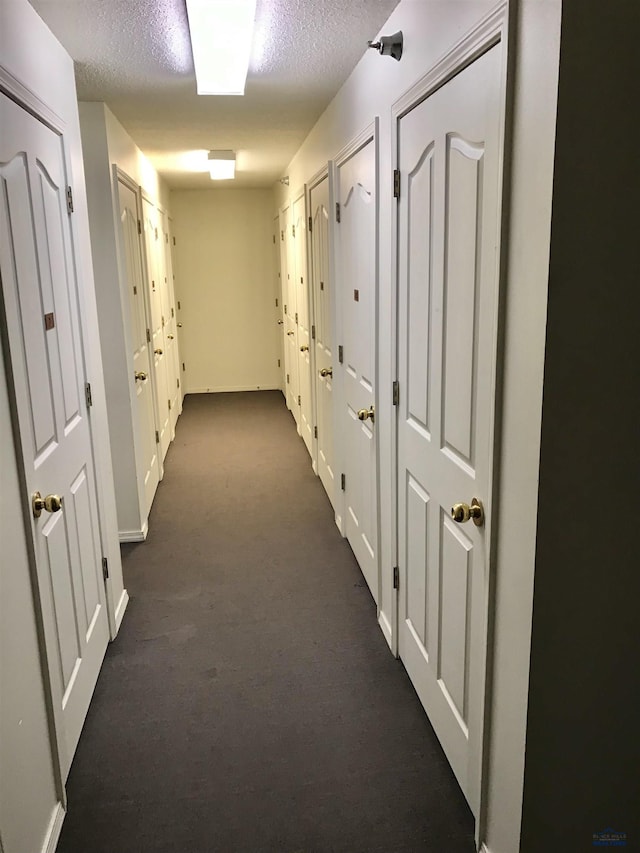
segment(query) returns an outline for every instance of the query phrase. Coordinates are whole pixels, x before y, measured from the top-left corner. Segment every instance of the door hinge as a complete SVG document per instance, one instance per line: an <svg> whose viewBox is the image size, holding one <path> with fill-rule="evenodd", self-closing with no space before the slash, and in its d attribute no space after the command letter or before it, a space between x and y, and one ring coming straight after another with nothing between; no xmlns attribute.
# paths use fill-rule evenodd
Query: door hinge
<svg viewBox="0 0 640 853"><path fill-rule="evenodd" d="M290 382L290 376L288 373L286 376L286 381L288 385Z"/></svg>
<svg viewBox="0 0 640 853"><path fill-rule="evenodd" d="M338 350L338 357L339 363L343 364L343 345L339 345Z"/></svg>
<svg viewBox="0 0 640 853"><path fill-rule="evenodd" d="M156 429L155 434L155 438L156 444L159 444L160 442L160 438L159 433Z"/></svg>
<svg viewBox="0 0 640 853"><path fill-rule="evenodd" d="M298 320L298 314L296 311L295 316L295 321L297 325L299 321Z"/></svg>
<svg viewBox="0 0 640 853"><path fill-rule="evenodd" d="M102 566L103 580L106 581L109 577L108 561L106 557L102 557Z"/></svg>
<svg viewBox="0 0 640 853"><path fill-rule="evenodd" d="M134 285L133 290L134 295L137 295L137 287L135 286Z"/></svg>
<svg viewBox="0 0 640 853"><path fill-rule="evenodd" d="M399 406L399 382L397 381L393 381L392 390L392 401L394 406Z"/></svg>
<svg viewBox="0 0 640 853"><path fill-rule="evenodd" d="M73 195L71 186L68 186L66 192L67 209L69 214L73 213L74 209L73 199Z"/></svg>
<svg viewBox="0 0 640 853"><path fill-rule="evenodd" d="M157 242L158 238L158 229L156 226L154 230L155 239Z"/></svg>
<svg viewBox="0 0 640 853"><path fill-rule="evenodd" d="M165 232L165 240L166 244L169 244L169 238L168 233Z"/></svg>
<svg viewBox="0 0 640 853"><path fill-rule="evenodd" d="M336 220L339 224L341 221L341 216L340 203L336 203Z"/></svg>
<svg viewBox="0 0 640 853"><path fill-rule="evenodd" d="M301 397L299 394L297 399L298 401L298 405L301 406Z"/></svg>
<svg viewBox="0 0 640 853"><path fill-rule="evenodd" d="M393 192L394 198L399 199L400 197L400 169L395 169L393 173Z"/></svg>
<svg viewBox="0 0 640 853"><path fill-rule="evenodd" d="M292 225L292 235L295 239L295 225Z"/></svg>
<svg viewBox="0 0 640 853"><path fill-rule="evenodd" d="M171 307L171 317L173 318L175 315L174 309L175 308Z"/></svg>
<svg viewBox="0 0 640 853"><path fill-rule="evenodd" d="M287 312L287 306L285 303L284 308L284 313L286 316Z"/></svg>
<svg viewBox="0 0 640 853"><path fill-rule="evenodd" d="M278 361L278 366L280 369L281 365L281 359L276 360Z"/></svg>
<svg viewBox="0 0 640 853"><path fill-rule="evenodd" d="M146 332L146 339L149 344L151 342L151 338L150 331L147 327Z"/></svg>
<svg viewBox="0 0 640 853"><path fill-rule="evenodd" d="M344 491L346 490L346 476L343 472L341 475L341 490Z"/></svg>
<svg viewBox="0 0 640 853"><path fill-rule="evenodd" d="M173 239L173 246L177 245L176 244L176 240L175 236L171 239Z"/></svg>
<svg viewBox="0 0 640 853"><path fill-rule="evenodd" d="M276 238L274 233L273 238L273 244L277 243L276 242Z"/></svg>
<svg viewBox="0 0 640 853"><path fill-rule="evenodd" d="M183 362L182 364L182 368L183 372L184 372L186 368L185 367L185 363Z"/></svg>
<svg viewBox="0 0 640 853"><path fill-rule="evenodd" d="M318 427L316 426L314 426L314 438L317 439L318 437Z"/></svg>
<svg viewBox="0 0 640 853"><path fill-rule="evenodd" d="M92 397L91 384L87 382L85 385L85 395L87 409L88 408L92 407Z"/></svg>
<svg viewBox="0 0 640 853"><path fill-rule="evenodd" d="M137 220L138 234L141 235L142 233L142 224L140 219Z"/></svg>
<svg viewBox="0 0 640 853"><path fill-rule="evenodd" d="M311 234L312 231L312 218L311 214L308 218L308 229Z"/></svg>
<svg viewBox="0 0 640 853"><path fill-rule="evenodd" d="M170 398L168 401L168 409L171 410L172 406Z"/></svg>
<svg viewBox="0 0 640 853"><path fill-rule="evenodd" d="M281 230L281 241L284 241L284 230Z"/></svg>
<svg viewBox="0 0 640 853"><path fill-rule="evenodd" d="M315 325L312 325L311 330L312 341L316 339L316 329Z"/></svg>
<svg viewBox="0 0 640 853"><path fill-rule="evenodd" d="M275 300L275 307L278 307L279 303L279 301L277 297Z"/></svg>
<svg viewBox="0 0 640 853"><path fill-rule="evenodd" d="M398 590L399 588L399 568L400 567L397 566L393 567L393 589Z"/></svg>
<svg viewBox="0 0 640 853"><path fill-rule="evenodd" d="M180 381L178 377L177 379L177 387L179 390L180 386Z"/></svg>

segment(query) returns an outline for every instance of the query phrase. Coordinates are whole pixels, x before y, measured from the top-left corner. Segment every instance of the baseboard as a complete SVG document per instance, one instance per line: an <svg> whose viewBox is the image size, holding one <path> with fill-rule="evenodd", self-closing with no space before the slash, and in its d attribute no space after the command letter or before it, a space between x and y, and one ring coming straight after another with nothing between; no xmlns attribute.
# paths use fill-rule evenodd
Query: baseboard
<svg viewBox="0 0 640 853"><path fill-rule="evenodd" d="M312 459L312 469L315 475L319 477L317 461L314 459Z"/></svg>
<svg viewBox="0 0 640 853"><path fill-rule="evenodd" d="M209 387L189 388L185 389L185 394L227 393L232 392L258 391L275 390L281 390L279 385L271 384L264 385L228 386L217 386Z"/></svg>
<svg viewBox="0 0 640 853"><path fill-rule="evenodd" d="M58 803L54 809L46 835L44 844L42 849L42 853L55 853L59 840L64 820L66 813L62 803Z"/></svg>
<svg viewBox="0 0 640 853"><path fill-rule="evenodd" d="M148 533L148 522L146 520L140 530L119 531L119 543L129 543L142 542L146 540Z"/></svg>
<svg viewBox="0 0 640 853"><path fill-rule="evenodd" d="M335 522L338 529L342 537L345 537L346 535L343 524L342 517L338 514L336 512L335 517Z"/></svg>
<svg viewBox="0 0 640 853"><path fill-rule="evenodd" d="M123 591L115 613L115 636L111 639L115 639L119 631L129 600L128 592L125 588Z"/></svg>
<svg viewBox="0 0 640 853"><path fill-rule="evenodd" d="M491 853L491 852L485 843L483 843L480 849L480 853Z"/></svg>
<svg viewBox="0 0 640 853"><path fill-rule="evenodd" d="M378 623L387 642L393 652L392 631L391 625L389 622L385 614L381 611L378 618Z"/></svg>

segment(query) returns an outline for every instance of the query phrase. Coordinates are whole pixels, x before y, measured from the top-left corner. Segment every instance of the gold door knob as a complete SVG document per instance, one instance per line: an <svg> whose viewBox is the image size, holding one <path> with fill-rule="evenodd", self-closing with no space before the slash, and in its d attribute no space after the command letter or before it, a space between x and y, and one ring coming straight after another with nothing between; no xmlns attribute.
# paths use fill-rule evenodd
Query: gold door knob
<svg viewBox="0 0 640 853"><path fill-rule="evenodd" d="M147 374L141 371L137 371L134 373L134 377L136 381L145 381L147 378Z"/></svg>
<svg viewBox="0 0 640 853"><path fill-rule="evenodd" d="M34 518L39 518L43 509L50 513L54 513L60 511L64 500L59 496L54 494L49 494L43 499L39 491L36 491L32 497L32 510Z"/></svg>
<svg viewBox="0 0 640 853"><path fill-rule="evenodd" d="M295 334L296 333L292 330L293 331L288 331L287 334L289 336L291 336Z"/></svg>
<svg viewBox="0 0 640 853"><path fill-rule="evenodd" d="M284 320L280 319L277 321L278 325L283 325Z"/></svg>
<svg viewBox="0 0 640 853"><path fill-rule="evenodd" d="M174 335L170 334L168 334L167 337L169 340L173 340L174 339Z"/></svg>
<svg viewBox="0 0 640 853"><path fill-rule="evenodd" d="M154 353L158 355L162 355L163 354L163 350L159 348L154 350Z"/></svg>
<svg viewBox="0 0 640 853"><path fill-rule="evenodd" d="M363 409L359 410L357 414L358 418L362 421L369 419L373 422L375 422L375 411L373 405L368 409Z"/></svg>
<svg viewBox="0 0 640 853"><path fill-rule="evenodd" d="M178 322L177 325L178 328L182 328L183 324L180 322Z"/></svg>
<svg viewBox="0 0 640 853"><path fill-rule="evenodd" d="M300 352L305 352L309 351L309 347L310 346L304 345L300 347Z"/></svg>
<svg viewBox="0 0 640 853"><path fill-rule="evenodd" d="M451 509L451 516L456 523L465 523L471 519L478 528L484 524L484 509L482 504L478 499L474 497L470 505L463 503L456 503Z"/></svg>
<svg viewBox="0 0 640 853"><path fill-rule="evenodd" d="M332 375L332 367L328 367L330 368L324 368L319 371L321 377L333 376Z"/></svg>

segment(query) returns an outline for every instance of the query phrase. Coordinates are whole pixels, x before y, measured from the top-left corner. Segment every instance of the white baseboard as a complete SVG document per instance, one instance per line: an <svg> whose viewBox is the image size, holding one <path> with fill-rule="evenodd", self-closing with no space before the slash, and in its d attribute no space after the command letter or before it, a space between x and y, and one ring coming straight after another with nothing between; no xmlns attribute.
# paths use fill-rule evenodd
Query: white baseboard
<svg viewBox="0 0 640 853"><path fill-rule="evenodd" d="M387 642L391 650L393 649L392 636L392 630L391 625L388 620L386 616L383 612L380 612L378 619L378 623Z"/></svg>
<svg viewBox="0 0 640 853"><path fill-rule="evenodd" d="M128 592L125 588L123 591L115 613L115 636L111 639L115 639L119 631L129 600Z"/></svg>
<svg viewBox="0 0 640 853"><path fill-rule="evenodd" d="M222 386L187 388L185 390L185 394L225 393L230 392L258 391L271 390L281 390L279 385L273 384L263 384L265 385Z"/></svg>
<svg viewBox="0 0 640 853"><path fill-rule="evenodd" d="M146 520L140 529L138 530L119 531L119 539L120 543L129 543L142 542L146 540L148 533L148 523Z"/></svg>
<svg viewBox="0 0 640 853"><path fill-rule="evenodd" d="M318 476L318 468L317 461L314 459L312 459L312 469L315 475Z"/></svg>
<svg viewBox="0 0 640 853"><path fill-rule="evenodd" d="M345 537L346 535L343 524L342 517L338 514L336 512L335 517L335 522L338 529L342 537Z"/></svg>
<svg viewBox="0 0 640 853"><path fill-rule="evenodd" d="M54 809L47 832L45 836L45 841L42 849L42 853L54 853L58 844L64 820L66 813L62 803L58 803Z"/></svg>

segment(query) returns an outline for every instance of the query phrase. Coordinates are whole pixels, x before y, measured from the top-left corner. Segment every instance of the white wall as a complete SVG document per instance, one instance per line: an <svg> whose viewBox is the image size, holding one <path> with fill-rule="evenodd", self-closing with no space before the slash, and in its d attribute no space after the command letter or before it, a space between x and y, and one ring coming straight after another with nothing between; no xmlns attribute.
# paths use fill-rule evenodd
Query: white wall
<svg viewBox="0 0 640 853"><path fill-rule="evenodd" d="M224 189L198 191L172 191L171 204L175 239L176 297L180 303L179 319L184 325L180 332L181 359L186 368L183 373L185 393L272 389L280 387L278 329L274 313L275 281L272 233L273 196L270 189Z"/></svg>

